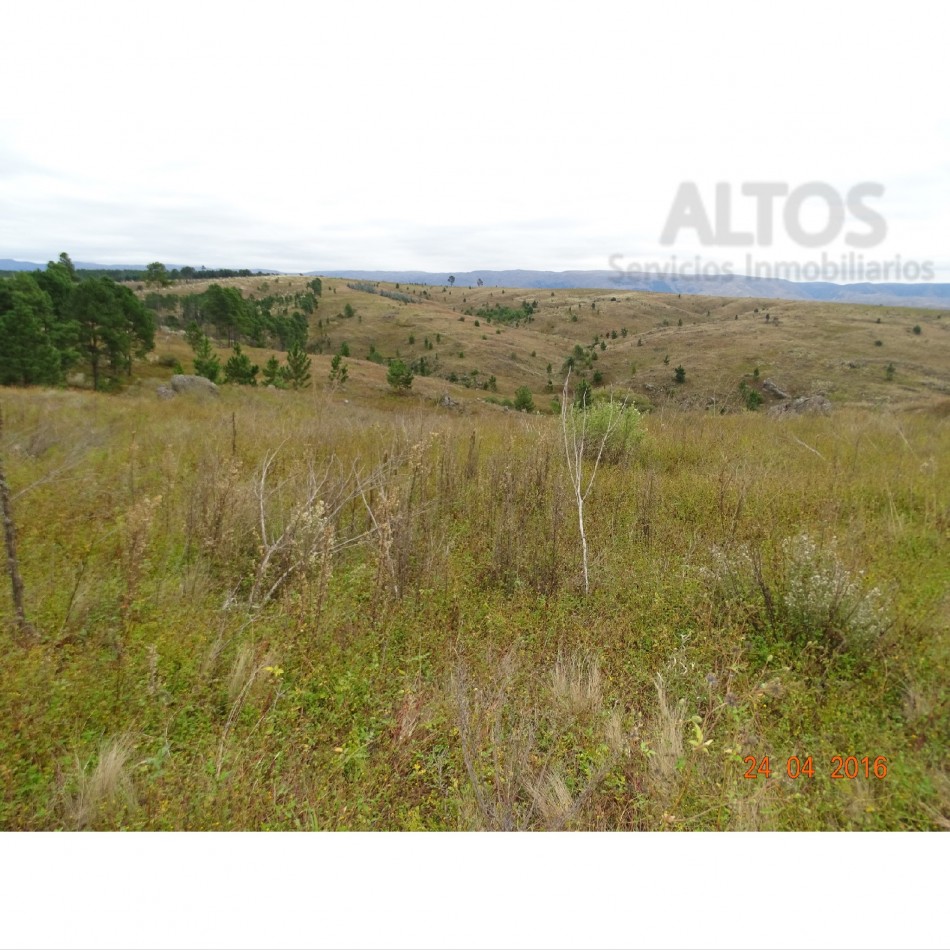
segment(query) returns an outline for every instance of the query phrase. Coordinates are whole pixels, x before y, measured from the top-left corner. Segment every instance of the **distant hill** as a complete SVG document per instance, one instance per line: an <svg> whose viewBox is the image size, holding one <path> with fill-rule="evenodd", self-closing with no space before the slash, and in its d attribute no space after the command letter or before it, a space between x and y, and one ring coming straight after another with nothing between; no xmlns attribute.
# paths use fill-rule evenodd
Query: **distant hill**
<svg viewBox="0 0 950 950"><path fill-rule="evenodd" d="M41 263L35 262L21 261L10 259L0 259L0 271L24 271L45 270L46 266L46 262ZM74 261L73 264L78 269L110 269L122 267L132 267L136 265L106 265L91 263ZM145 270L145 264L141 267Z"/></svg>
<svg viewBox="0 0 950 950"><path fill-rule="evenodd" d="M143 264L107 264L77 261L73 261L74 267L78 270L145 270L147 265ZM0 259L0 271L24 271L45 270L46 262L41 263L37 262L20 261L11 259ZM165 265L170 269L179 267L177 265Z"/></svg>
<svg viewBox="0 0 950 950"><path fill-rule="evenodd" d="M451 275L459 286L475 286L480 280L487 286L533 289L595 289L609 291L641 291L739 298L780 299L913 307L950 308L950 283L871 283L839 284L828 282L797 282L781 279L759 278L741 275L686 276L619 273L615 270L538 271L532 270L487 270L459 272L330 270L309 272L315 275L363 280L436 285L445 285Z"/></svg>
<svg viewBox="0 0 950 950"><path fill-rule="evenodd" d="M587 270L549 271L515 269L453 272L358 270L312 270L307 275L363 280L442 286L453 276L459 286L476 286L480 279L485 286L530 289L588 289L619 292L639 291L724 297L812 301L941 309L950 308L950 283L865 283L840 284L829 282L798 282L775 278L761 278L742 275L686 276L633 273L620 273L615 270ZM0 272L45 270L45 263L0 259ZM105 264L76 261L75 265L78 270L145 270L146 265ZM251 273L277 275L281 271L253 268ZM180 265L165 264L170 269L180 269Z"/></svg>
<svg viewBox="0 0 950 950"><path fill-rule="evenodd" d="M77 270L146 271L147 264L108 264L73 261L73 265ZM46 262L41 263L8 259L0 259L0 272L9 272L45 270ZM282 272L270 269L248 268L251 272L257 274L276 275ZM164 263L168 270L181 270L184 265ZM239 270L243 268L228 268L234 270ZM195 268L200 275L201 269ZM218 268L209 268L210 271Z"/></svg>

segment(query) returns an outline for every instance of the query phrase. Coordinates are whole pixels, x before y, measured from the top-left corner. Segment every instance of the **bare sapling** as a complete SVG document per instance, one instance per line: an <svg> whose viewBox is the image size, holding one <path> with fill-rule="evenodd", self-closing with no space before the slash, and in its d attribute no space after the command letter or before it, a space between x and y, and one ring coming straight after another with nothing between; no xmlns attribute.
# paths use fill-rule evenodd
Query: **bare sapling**
<svg viewBox="0 0 950 950"><path fill-rule="evenodd" d="M561 423L568 474L576 503L581 544L584 592L588 596L590 591L589 566L589 551L584 516L584 505L591 491L609 438L621 419L622 411L626 406L626 399L620 412L612 416L596 445L597 451L585 487L585 477L583 467L584 456L592 454L593 444L588 448L588 420L584 405L580 413L575 413L569 398L570 369L563 385L561 405Z"/></svg>
<svg viewBox="0 0 950 950"><path fill-rule="evenodd" d="M331 459L322 471L317 471L312 465L308 467L301 497L281 521L278 512L271 510L273 503L289 486L289 479L271 484L271 470L282 446L266 453L254 485L254 491L258 504L260 542L255 576L247 604L253 608L260 608L267 604L294 574L317 574L321 601L328 580L333 556L346 547L363 539L340 540L336 535L335 524L341 509L355 496L350 486L354 476L334 480L330 477L336 460ZM271 521L277 522L275 527L268 526Z"/></svg>

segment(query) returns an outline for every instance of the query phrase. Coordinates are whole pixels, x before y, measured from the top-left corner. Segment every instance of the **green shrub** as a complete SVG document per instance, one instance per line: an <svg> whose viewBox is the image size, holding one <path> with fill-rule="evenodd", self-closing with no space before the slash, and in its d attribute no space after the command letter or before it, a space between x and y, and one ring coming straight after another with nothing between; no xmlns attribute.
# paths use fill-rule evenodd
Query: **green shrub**
<svg viewBox="0 0 950 950"><path fill-rule="evenodd" d="M618 463L629 457L643 439L644 431L642 415L635 407L612 400L594 402L585 409L574 406L572 410L575 431L584 433L584 455L590 459L596 459L599 452L602 462Z"/></svg>
<svg viewBox="0 0 950 950"><path fill-rule="evenodd" d="M534 406L532 393L527 386L522 386L516 390L514 402L514 408L523 412L534 412Z"/></svg>
<svg viewBox="0 0 950 950"><path fill-rule="evenodd" d="M756 411L764 402L763 398L759 392L742 381L739 387L740 393L745 403L747 409L751 411Z"/></svg>
<svg viewBox="0 0 950 950"><path fill-rule="evenodd" d="M402 393L408 392L412 385L414 377L412 371L408 368L404 362L398 359L393 359L389 365L389 369L387 375L387 381L394 391Z"/></svg>

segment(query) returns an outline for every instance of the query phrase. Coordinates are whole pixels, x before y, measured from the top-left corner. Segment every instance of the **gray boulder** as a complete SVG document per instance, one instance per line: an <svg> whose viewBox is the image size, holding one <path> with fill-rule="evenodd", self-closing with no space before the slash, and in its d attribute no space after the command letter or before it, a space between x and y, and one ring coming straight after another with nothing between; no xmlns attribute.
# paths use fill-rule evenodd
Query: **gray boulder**
<svg viewBox="0 0 950 950"><path fill-rule="evenodd" d="M211 395L219 395L218 387L212 382L204 377L193 375L174 375L170 382L172 390L177 394L200 393Z"/></svg>
<svg viewBox="0 0 950 950"><path fill-rule="evenodd" d="M768 415L775 416L809 414L817 414L826 415L830 413L832 408L830 401L822 395L800 396L769 408Z"/></svg>
<svg viewBox="0 0 950 950"><path fill-rule="evenodd" d="M158 386L156 390L156 394L159 399L166 400L176 398L176 392L168 386Z"/></svg>
<svg viewBox="0 0 950 950"><path fill-rule="evenodd" d="M774 381L770 379L766 379L762 384L762 389L778 399L787 400L791 399L791 396L778 387Z"/></svg>

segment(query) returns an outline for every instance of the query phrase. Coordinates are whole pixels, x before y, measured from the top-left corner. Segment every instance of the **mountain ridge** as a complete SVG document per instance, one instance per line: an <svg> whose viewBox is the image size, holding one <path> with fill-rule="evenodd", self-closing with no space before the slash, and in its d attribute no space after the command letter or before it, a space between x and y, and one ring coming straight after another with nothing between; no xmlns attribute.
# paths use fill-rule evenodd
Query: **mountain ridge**
<svg viewBox="0 0 950 950"><path fill-rule="evenodd" d="M476 286L480 280L486 286L520 289L577 289L610 292L646 292L738 298L749 298L950 309L950 283L924 282L913 283L881 282L836 283L825 281L801 282L736 274L722 275L668 275L612 270L572 270L558 271L522 269L455 271L340 269L316 269L304 272L306 276L318 276L345 279L444 286L452 276L460 286ZM0 272L45 270L46 264L0 258ZM146 265L104 264L76 261L74 266L81 270L145 270ZM250 268L254 274L288 274L300 272ZM165 265L170 268L180 269L180 265Z"/></svg>
<svg viewBox="0 0 950 950"><path fill-rule="evenodd" d="M480 279L484 285L525 289L580 289L618 292L639 291L737 298L753 298L852 303L888 306L913 306L939 309L950 308L950 283L881 283L869 282L846 284L827 282L798 282L775 278L763 278L740 275L691 276L642 274L604 270L545 271L520 269L455 272L357 270L310 270L307 275L374 281L443 285L453 276L459 286L475 286Z"/></svg>

